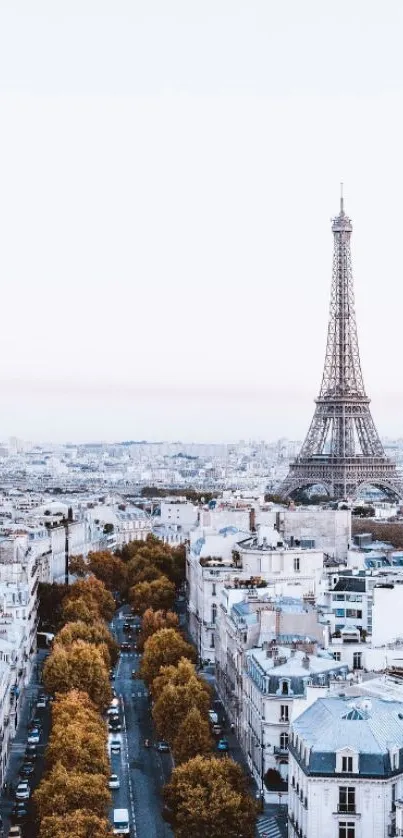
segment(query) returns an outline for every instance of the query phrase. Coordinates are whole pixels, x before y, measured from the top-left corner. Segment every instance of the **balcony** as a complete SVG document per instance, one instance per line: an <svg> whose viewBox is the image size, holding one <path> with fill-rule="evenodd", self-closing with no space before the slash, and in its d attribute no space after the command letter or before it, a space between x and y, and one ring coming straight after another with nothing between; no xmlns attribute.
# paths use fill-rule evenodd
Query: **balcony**
<svg viewBox="0 0 403 838"><path fill-rule="evenodd" d="M274 754L280 756L288 756L289 752L288 747L278 746L274 746Z"/></svg>
<svg viewBox="0 0 403 838"><path fill-rule="evenodd" d="M361 813L358 814L356 804L350 803L343 804L338 804L337 811L332 814L339 816L340 814L358 817L359 818L361 817Z"/></svg>

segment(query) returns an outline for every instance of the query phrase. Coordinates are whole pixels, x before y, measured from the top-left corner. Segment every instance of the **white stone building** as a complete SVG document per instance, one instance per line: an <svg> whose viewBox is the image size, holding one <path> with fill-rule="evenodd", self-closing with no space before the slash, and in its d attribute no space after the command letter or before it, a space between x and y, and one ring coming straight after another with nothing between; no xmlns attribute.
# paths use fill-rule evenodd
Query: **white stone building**
<svg viewBox="0 0 403 838"><path fill-rule="evenodd" d="M376 698L321 697L292 723L289 745L289 838L381 838L403 834L403 703Z"/></svg>

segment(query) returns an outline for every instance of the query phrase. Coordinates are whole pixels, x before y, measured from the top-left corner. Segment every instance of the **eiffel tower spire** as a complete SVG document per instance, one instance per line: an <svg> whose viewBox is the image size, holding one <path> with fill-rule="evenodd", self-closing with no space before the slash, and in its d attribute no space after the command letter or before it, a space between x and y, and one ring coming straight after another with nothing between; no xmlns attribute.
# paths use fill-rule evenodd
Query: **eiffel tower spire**
<svg viewBox="0 0 403 838"><path fill-rule="evenodd" d="M330 310L324 368L320 391L311 425L298 457L291 465L288 476L280 489L282 495L287 496L297 489L322 484L333 498L354 497L362 484L368 484L378 487L391 496L403 497L403 486L398 477L394 463L386 456L372 418L364 385L359 353L355 308L350 243L352 228L352 221L344 212L343 184L341 185L340 212L332 221L334 246Z"/></svg>

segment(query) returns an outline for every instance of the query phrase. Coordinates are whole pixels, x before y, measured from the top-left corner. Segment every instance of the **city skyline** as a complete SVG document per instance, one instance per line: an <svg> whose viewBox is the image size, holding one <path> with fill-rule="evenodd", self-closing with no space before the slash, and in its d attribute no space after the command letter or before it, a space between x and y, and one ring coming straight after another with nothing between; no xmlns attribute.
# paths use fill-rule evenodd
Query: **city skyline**
<svg viewBox="0 0 403 838"><path fill-rule="evenodd" d="M112 5L86 1L65 11L43 0L32 15L28 2L0 8L0 101L3 117L0 151L4 162L0 200L3 321L0 337L1 439L13 434L34 439L173 438L229 441L240 438L302 438L311 415L325 347L332 246L328 223L337 206L339 181L345 181L346 208L355 221L354 270L362 365L374 420L381 434L395 437L403 434L403 389L400 379L399 337L403 259L400 246L400 195L402 191L400 107L403 73L398 60L403 11L399 2L386 2L381 19L377 2L359 2L325 10L320 2L288 3L287 9L255 0L248 4L220 1L213 6L173 2L168 15L162 2Z"/></svg>

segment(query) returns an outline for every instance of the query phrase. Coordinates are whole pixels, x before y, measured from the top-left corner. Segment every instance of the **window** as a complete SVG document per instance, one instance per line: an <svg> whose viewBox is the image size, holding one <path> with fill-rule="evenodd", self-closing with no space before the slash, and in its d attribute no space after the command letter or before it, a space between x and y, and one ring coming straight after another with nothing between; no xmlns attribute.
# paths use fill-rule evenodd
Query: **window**
<svg viewBox="0 0 403 838"><path fill-rule="evenodd" d="M211 634L210 643L210 648L214 649L215 647L215 638L214 633Z"/></svg>
<svg viewBox="0 0 403 838"><path fill-rule="evenodd" d="M339 609L335 609L335 616L338 617L344 617L345 615L345 609L343 608L337 608Z"/></svg>
<svg viewBox="0 0 403 838"><path fill-rule="evenodd" d="M217 605L214 603L211 608L211 620L212 624L215 624L216 622L217 610Z"/></svg>
<svg viewBox="0 0 403 838"><path fill-rule="evenodd" d="M392 811L395 811L396 807L396 791L397 785L395 782L392 786L391 793L392 791Z"/></svg>
<svg viewBox="0 0 403 838"><path fill-rule="evenodd" d="M288 733L284 732L280 735L280 746L281 750L288 750L288 744L289 738Z"/></svg>
<svg viewBox="0 0 403 838"><path fill-rule="evenodd" d="M362 669L362 653L360 652L355 652L353 655L353 669Z"/></svg>
<svg viewBox="0 0 403 838"><path fill-rule="evenodd" d="M346 611L346 617L362 619L362 610L352 609L347 608Z"/></svg>
<svg viewBox="0 0 403 838"><path fill-rule="evenodd" d="M356 809L355 802L355 787L339 786L339 804L338 806L339 812L348 813L355 813Z"/></svg>
<svg viewBox="0 0 403 838"><path fill-rule="evenodd" d="M289 707L286 705L280 705L280 721L287 722L289 721Z"/></svg>
<svg viewBox="0 0 403 838"><path fill-rule="evenodd" d="M341 653L340 651L336 651L332 653L335 661L341 661Z"/></svg>
<svg viewBox="0 0 403 838"><path fill-rule="evenodd" d="M299 572L300 570L300 558L298 557L294 557L294 572Z"/></svg>
<svg viewBox="0 0 403 838"><path fill-rule="evenodd" d="M281 694L284 695L288 695L289 693L289 685L288 681L284 680L281 683Z"/></svg>
<svg viewBox="0 0 403 838"><path fill-rule="evenodd" d="M212 596L216 596L216 583L212 583Z"/></svg>
<svg viewBox="0 0 403 838"><path fill-rule="evenodd" d="M342 765L341 769L343 773L352 773L353 771L353 757L351 756L343 756L342 759Z"/></svg>
<svg viewBox="0 0 403 838"><path fill-rule="evenodd" d="M356 838L355 826L354 822L348 822L344 821L339 823L339 838Z"/></svg>

